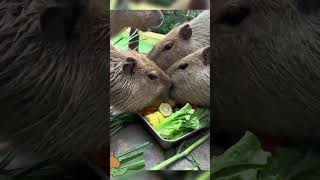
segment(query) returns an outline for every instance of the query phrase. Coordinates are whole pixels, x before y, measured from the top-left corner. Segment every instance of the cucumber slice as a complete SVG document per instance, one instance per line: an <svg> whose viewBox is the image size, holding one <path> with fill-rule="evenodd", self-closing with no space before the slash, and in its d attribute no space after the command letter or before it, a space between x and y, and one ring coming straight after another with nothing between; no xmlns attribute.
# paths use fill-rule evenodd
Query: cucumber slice
<svg viewBox="0 0 320 180"><path fill-rule="evenodd" d="M171 108L170 104L166 103L161 103L159 107L159 110L162 115L166 117L170 116L172 113L172 106Z"/></svg>

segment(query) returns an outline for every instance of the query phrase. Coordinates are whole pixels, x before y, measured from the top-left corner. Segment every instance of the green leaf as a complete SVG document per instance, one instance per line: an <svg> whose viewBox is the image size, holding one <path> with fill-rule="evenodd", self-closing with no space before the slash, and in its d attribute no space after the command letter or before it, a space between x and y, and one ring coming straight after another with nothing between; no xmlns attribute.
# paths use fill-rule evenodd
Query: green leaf
<svg viewBox="0 0 320 180"><path fill-rule="evenodd" d="M110 118L110 136L114 135L117 132L121 129L127 124L134 122L137 118L140 118L134 113L123 113L116 115L112 115Z"/></svg>
<svg viewBox="0 0 320 180"><path fill-rule="evenodd" d="M170 116L165 119L158 125L156 129L155 129L160 136L166 139L168 139L172 140L180 137L186 134L187 133L192 131L201 127L204 123L209 121L210 114L208 109L205 109L199 108L195 110L191 108L193 107L188 103L178 111L174 113Z"/></svg>
<svg viewBox="0 0 320 180"><path fill-rule="evenodd" d="M124 159L125 159L131 156L132 153L136 153L139 152L137 153L143 152L144 148L145 148L151 144L148 142L147 142L143 144L132 148L124 152L117 155L118 160L121 161Z"/></svg>
<svg viewBox="0 0 320 180"><path fill-rule="evenodd" d="M270 163L269 167L270 171L276 172L280 175L285 179L292 180L298 180L303 179L307 180L320 179L320 153L313 150L312 149L308 150L290 149L281 148L276 151L273 156Z"/></svg>
<svg viewBox="0 0 320 180"><path fill-rule="evenodd" d="M268 158L272 155L270 153L262 150L259 140L250 132L246 132L243 138L237 143L233 146L227 150L222 155L215 158L212 162L212 176L215 178L228 179L240 179L244 175L250 177L254 174L256 175L258 170L266 166L268 162Z"/></svg>
<svg viewBox="0 0 320 180"><path fill-rule="evenodd" d="M121 167L117 169L113 168L110 170L110 174L113 176L121 176L125 174L128 170L127 168L121 168Z"/></svg>

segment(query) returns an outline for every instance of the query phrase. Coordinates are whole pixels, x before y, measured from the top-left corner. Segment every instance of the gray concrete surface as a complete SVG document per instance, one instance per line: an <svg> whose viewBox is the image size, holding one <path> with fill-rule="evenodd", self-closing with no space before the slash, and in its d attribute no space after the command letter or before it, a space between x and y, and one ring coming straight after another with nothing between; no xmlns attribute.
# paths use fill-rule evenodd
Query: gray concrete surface
<svg viewBox="0 0 320 180"><path fill-rule="evenodd" d="M176 154L178 148L181 143L167 150L162 149L155 138L149 133L141 121L139 121L133 124L130 124L121 130L111 137L111 142L110 144L111 152L118 154L129 149L129 148L137 146L146 142L150 142L152 145L146 148L144 152L145 162L145 169L149 169L161 162L171 157ZM199 162L201 170L210 170L210 141L209 139L193 151L193 155ZM183 170L187 168L196 168L192 164L188 159L192 159L190 154L188 157L180 160L176 162L172 165L166 168L172 170ZM193 142L197 139L201 137L204 133L199 133L199 135L193 137L185 142L184 149Z"/></svg>

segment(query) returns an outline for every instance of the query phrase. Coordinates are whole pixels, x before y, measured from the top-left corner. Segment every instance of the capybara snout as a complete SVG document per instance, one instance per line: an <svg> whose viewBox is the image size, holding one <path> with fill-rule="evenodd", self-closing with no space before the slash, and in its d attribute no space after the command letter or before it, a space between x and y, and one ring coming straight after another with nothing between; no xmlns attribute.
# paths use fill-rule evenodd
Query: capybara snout
<svg viewBox="0 0 320 180"><path fill-rule="evenodd" d="M210 46L207 47L201 48L193 53L192 53L173 64L170 68L166 71L172 80L172 86L170 89L170 97L174 99L180 103L190 103L197 104L203 106L210 106Z"/></svg>

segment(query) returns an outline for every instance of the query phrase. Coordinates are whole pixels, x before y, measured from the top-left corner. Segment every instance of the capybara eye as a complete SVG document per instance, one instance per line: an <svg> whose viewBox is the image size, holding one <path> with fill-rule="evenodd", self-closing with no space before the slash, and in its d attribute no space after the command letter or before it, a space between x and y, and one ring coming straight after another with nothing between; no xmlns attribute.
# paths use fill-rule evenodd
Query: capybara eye
<svg viewBox="0 0 320 180"><path fill-rule="evenodd" d="M248 8L242 7L232 6L228 8L227 8L223 14L222 15L220 20L221 22L231 26L235 26L238 25L248 16L250 12Z"/></svg>
<svg viewBox="0 0 320 180"><path fill-rule="evenodd" d="M170 44L166 44L164 47L164 50L170 50L173 46L173 44L172 43L168 43Z"/></svg>
<svg viewBox="0 0 320 180"><path fill-rule="evenodd" d="M151 80L156 80L158 78L157 75L156 75L152 73L150 73L149 75L148 73L148 78Z"/></svg>
<svg viewBox="0 0 320 180"><path fill-rule="evenodd" d="M184 70L189 66L187 63L186 63L179 65L179 69Z"/></svg>

